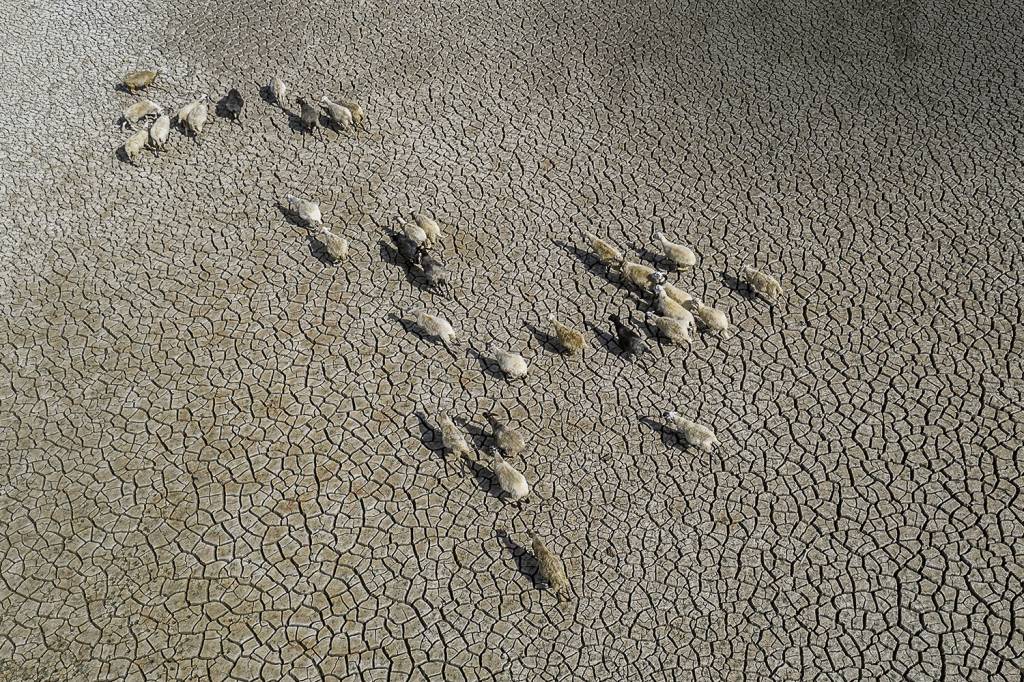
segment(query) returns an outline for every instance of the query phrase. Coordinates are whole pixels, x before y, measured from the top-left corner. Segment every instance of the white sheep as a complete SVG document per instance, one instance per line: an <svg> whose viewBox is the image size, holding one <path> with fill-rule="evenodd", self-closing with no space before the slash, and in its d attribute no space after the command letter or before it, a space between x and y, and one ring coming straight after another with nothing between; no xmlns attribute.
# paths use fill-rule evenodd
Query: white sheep
<svg viewBox="0 0 1024 682"><path fill-rule="evenodd" d="M126 157L134 165L144 149L149 138L149 134L147 130L139 130L131 135L123 144L123 149Z"/></svg>
<svg viewBox="0 0 1024 682"><path fill-rule="evenodd" d="M414 222L406 222L402 227L404 235L417 246L424 244L427 240L427 233L418 225Z"/></svg>
<svg viewBox="0 0 1024 682"><path fill-rule="evenodd" d="M202 133L205 124L208 118L208 109L207 102L209 95L204 95L203 97L188 105L178 112L177 117L180 124L196 138Z"/></svg>
<svg viewBox="0 0 1024 682"><path fill-rule="evenodd" d="M561 603L564 592L569 591L570 585L564 564L560 557L550 550L538 535L531 534L531 541L532 549L537 561L540 575L547 582L549 587Z"/></svg>
<svg viewBox="0 0 1024 682"><path fill-rule="evenodd" d="M286 199L289 209L308 226L319 226L322 222L322 215L320 207L316 202L299 197L291 194L287 194Z"/></svg>
<svg viewBox="0 0 1024 682"><path fill-rule="evenodd" d="M161 114L149 129L149 142L151 147L155 150L160 151L164 149L169 139L170 127L170 118L165 114Z"/></svg>
<svg viewBox="0 0 1024 682"><path fill-rule="evenodd" d="M144 89L153 84L156 79L162 72L159 70L142 70L127 73L122 80L122 85L130 92L134 92Z"/></svg>
<svg viewBox="0 0 1024 682"><path fill-rule="evenodd" d="M727 332L730 325L728 317L724 312L715 308L705 305L700 299L693 299L686 304L688 308L700 321L704 327L710 330L721 333Z"/></svg>
<svg viewBox="0 0 1024 682"><path fill-rule="evenodd" d="M668 411L663 415L669 426L681 435L688 444L695 446L706 452L712 452L714 448L720 444L713 430L709 427L686 418L674 411Z"/></svg>
<svg viewBox="0 0 1024 682"><path fill-rule="evenodd" d="M690 316L690 312L680 303L669 295L665 284L657 284L653 289L655 306L662 315L670 317L682 318L685 316Z"/></svg>
<svg viewBox="0 0 1024 682"><path fill-rule="evenodd" d="M776 302L783 294L783 288L777 279L766 273L758 270L750 266L743 266L740 272L740 280L744 282L750 286L756 294L771 302Z"/></svg>
<svg viewBox="0 0 1024 682"><path fill-rule="evenodd" d="M696 265L697 260L694 252L687 246L669 241L664 234L659 232L655 236L667 258L673 262L678 268L691 268Z"/></svg>
<svg viewBox="0 0 1024 682"><path fill-rule="evenodd" d="M337 102L341 105L349 109L354 123L356 126L363 127L366 116L364 108L357 102L351 99L343 98Z"/></svg>
<svg viewBox="0 0 1024 682"><path fill-rule="evenodd" d="M679 345L686 344L692 344L693 340L692 333L692 329L694 322L693 318L688 311L685 311L689 319L663 316L658 316L651 312L646 313L646 321L656 327L658 331L672 342Z"/></svg>
<svg viewBox="0 0 1024 682"><path fill-rule="evenodd" d="M507 351L498 347L492 343L489 347L489 350L497 362L501 370L508 378L517 379L525 377L528 372L528 364L524 357L512 351Z"/></svg>
<svg viewBox="0 0 1024 682"><path fill-rule="evenodd" d="M667 282L667 273L659 270L653 273L649 278L650 282L656 286L661 286L667 296L681 305L685 305L692 297L689 293Z"/></svg>
<svg viewBox="0 0 1024 682"><path fill-rule="evenodd" d="M136 123L149 116L154 115L160 115L163 111L161 106L149 99L142 99L137 102L125 108L122 112L122 131L126 126L134 130Z"/></svg>
<svg viewBox="0 0 1024 682"><path fill-rule="evenodd" d="M488 421L492 428L493 436L495 442L499 448L511 457L519 455L525 448L525 439L520 433L508 424L501 421L497 418L497 415L491 412L487 412L484 416Z"/></svg>
<svg viewBox="0 0 1024 682"><path fill-rule="evenodd" d="M336 262L344 259L348 256L349 250L349 244L348 240L335 234L328 228L321 226L321 229L317 236L318 239L324 247L331 259Z"/></svg>
<svg viewBox="0 0 1024 682"><path fill-rule="evenodd" d="M620 274L629 282L641 289L645 290L651 285L652 281L651 276L656 272L655 268L645 265L628 261L624 261L617 266Z"/></svg>
<svg viewBox="0 0 1024 682"><path fill-rule="evenodd" d="M347 130L353 126L353 119L351 111L346 107L331 100L325 96L321 98L320 102L326 111L331 122L340 130Z"/></svg>
<svg viewBox="0 0 1024 682"><path fill-rule="evenodd" d="M423 308L409 310L407 314L423 332L429 336L436 337L447 345L452 343L457 339L457 335L451 324L444 318L440 316L431 314Z"/></svg>
<svg viewBox="0 0 1024 682"><path fill-rule="evenodd" d="M497 448L491 448L492 460L492 469L502 490L508 495L510 500L514 502L521 500L529 494L530 488L525 476L509 463L505 462Z"/></svg>
<svg viewBox="0 0 1024 682"><path fill-rule="evenodd" d="M276 76L271 79L268 87L272 100L283 108L288 88L287 84L280 78Z"/></svg>
<svg viewBox="0 0 1024 682"><path fill-rule="evenodd" d="M622 262L624 258L622 252L610 243L585 230L581 230L582 234L586 237L593 252L604 265L611 266L615 266Z"/></svg>
<svg viewBox="0 0 1024 682"><path fill-rule="evenodd" d="M448 452L464 458L469 458L473 451L464 435L448 415L443 415L439 421L439 428L443 445Z"/></svg>
<svg viewBox="0 0 1024 682"><path fill-rule="evenodd" d="M442 235L440 226L436 220L425 214L421 213L414 213L413 218L416 224L423 232L426 236L426 241L433 244L440 240Z"/></svg>

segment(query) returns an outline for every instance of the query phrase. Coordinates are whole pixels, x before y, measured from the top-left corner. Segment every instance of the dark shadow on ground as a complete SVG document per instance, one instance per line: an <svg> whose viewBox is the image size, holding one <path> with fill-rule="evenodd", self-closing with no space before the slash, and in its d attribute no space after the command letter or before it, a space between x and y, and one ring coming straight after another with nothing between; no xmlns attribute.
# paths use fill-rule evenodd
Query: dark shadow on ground
<svg viewBox="0 0 1024 682"><path fill-rule="evenodd" d="M539 567L536 558L530 550L520 545L504 530L496 531L497 538L509 552L516 563L517 569L522 574L530 579L534 588L542 589L546 584L539 574Z"/></svg>
<svg viewBox="0 0 1024 682"><path fill-rule="evenodd" d="M466 424L465 429L476 451L480 453L486 453L489 447L493 446L493 438L490 430L473 424Z"/></svg>
<svg viewBox="0 0 1024 682"><path fill-rule="evenodd" d="M324 265L336 265L337 263L332 259L327 251L326 246L313 234L308 234L307 238L310 254Z"/></svg>
<svg viewBox="0 0 1024 682"><path fill-rule="evenodd" d="M593 254L587 251L581 249L575 245L557 239L552 241L572 256L576 258L591 272L596 275L617 286L621 286L622 283L614 272L606 266Z"/></svg>
<svg viewBox="0 0 1024 682"><path fill-rule="evenodd" d="M563 350L561 345L558 341L557 337L542 329L530 323L525 323L527 328L540 343L543 348L559 355L567 355Z"/></svg>
<svg viewBox="0 0 1024 682"><path fill-rule="evenodd" d="M756 300L758 297L751 287L736 276L736 275L724 270L721 274L721 278L726 287L733 291L750 300Z"/></svg>
<svg viewBox="0 0 1024 682"><path fill-rule="evenodd" d="M466 357L476 358L480 366L481 371L485 374L495 379L502 380L506 378L504 374L500 369L496 361L473 346L471 345L467 348Z"/></svg>
<svg viewBox="0 0 1024 682"><path fill-rule="evenodd" d="M466 458L465 461L471 471L480 490L495 498L500 499L502 495L502 490L490 468L481 463L479 460Z"/></svg>
<svg viewBox="0 0 1024 682"><path fill-rule="evenodd" d="M665 447L685 451L693 449L685 440L674 431L663 423L647 416L642 416L639 420L640 423L648 427L659 434L662 443Z"/></svg>

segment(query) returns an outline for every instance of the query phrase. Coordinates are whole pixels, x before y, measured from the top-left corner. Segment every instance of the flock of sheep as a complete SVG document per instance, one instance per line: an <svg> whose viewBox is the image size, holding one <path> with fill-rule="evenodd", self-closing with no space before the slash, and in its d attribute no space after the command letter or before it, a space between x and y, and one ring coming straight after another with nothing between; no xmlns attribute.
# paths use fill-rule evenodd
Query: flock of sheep
<svg viewBox="0 0 1024 682"><path fill-rule="evenodd" d="M667 271L627 260L615 245L587 231L582 232L591 250L601 263L650 302L644 321L672 344L691 344L698 324L708 331L727 335L730 325L727 315L669 282ZM448 284L448 272L436 249L442 238L441 225L426 213L414 213L411 220L389 235L400 263L430 287L442 287ZM486 413L495 446L490 448L492 474L509 501L519 504L531 491L526 477L504 457L515 458L525 450L525 440L512 425L502 422L494 413ZM150 117L156 117L152 124L133 133L122 147L128 160L134 164L147 146L158 152L165 149L172 121L158 104L144 98L122 111L122 126L133 127ZM350 242L324 226L320 206L314 201L288 193L285 208L292 217L313 231L332 262L347 259ZM536 533L529 534L541 576L560 600L570 586L563 562ZM666 423L690 445L709 452L720 444L713 429L671 410L663 414ZM416 307L405 314L423 335L439 339L449 350L458 339L454 326L442 315ZM331 125L341 131L365 126L366 112L357 102L346 100L335 102L326 97L319 100ZM474 449L451 417L443 414L436 425L444 448L452 454L472 461ZM738 276L758 296L775 303L784 293L779 281L768 274L745 265ZM174 117L182 130L198 140L208 117L207 95L182 107ZM644 337L630 321L611 314L617 344L625 354L638 355L648 348ZM581 353L588 346L585 334L549 315L553 338L567 356ZM487 349L505 377L512 380L525 377L529 371L528 361L519 354L492 344ZM666 261L675 271L695 268L698 259L689 247L673 242L660 233L655 236ZM161 72L148 70L129 73L122 81L122 87L133 94L152 86ZM299 128L306 133L316 131L321 113L300 96ZM221 102L226 117L239 122L245 100L235 88ZM285 82L275 76L266 88L267 97L284 109L287 93Z"/></svg>

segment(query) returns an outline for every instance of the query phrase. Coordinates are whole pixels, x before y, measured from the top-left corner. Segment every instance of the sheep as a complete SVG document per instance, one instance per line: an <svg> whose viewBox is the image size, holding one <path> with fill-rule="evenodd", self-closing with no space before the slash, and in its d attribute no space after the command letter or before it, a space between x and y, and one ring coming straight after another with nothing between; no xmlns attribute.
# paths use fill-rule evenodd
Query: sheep
<svg viewBox="0 0 1024 682"><path fill-rule="evenodd" d="M574 355L583 350L586 345L586 340L583 334L575 329L558 321L554 315L549 315L547 319L552 326L555 332L555 337L565 353L569 355Z"/></svg>
<svg viewBox="0 0 1024 682"><path fill-rule="evenodd" d="M422 244L418 248L419 268L422 275L429 287L440 287L449 283L449 273L443 262L439 257L434 255L427 251Z"/></svg>
<svg viewBox="0 0 1024 682"><path fill-rule="evenodd" d="M413 222L407 222L402 225L403 234L418 247L427 241L427 234L420 226Z"/></svg>
<svg viewBox="0 0 1024 682"><path fill-rule="evenodd" d="M161 114L149 129L149 144L154 150L159 151L164 149L169 138L170 126L170 118L165 114Z"/></svg>
<svg viewBox="0 0 1024 682"><path fill-rule="evenodd" d="M223 103L224 109L227 113L229 118L241 124L240 117L244 101L239 91L235 88L231 88L225 98Z"/></svg>
<svg viewBox="0 0 1024 682"><path fill-rule="evenodd" d="M140 156L146 145L149 138L149 132L146 130L139 130L131 135L123 144L124 153L128 160L134 165Z"/></svg>
<svg viewBox="0 0 1024 682"><path fill-rule="evenodd" d="M688 419L675 411L667 411L663 415L669 426L683 437L686 442L706 452L711 452L720 444L714 432L711 428Z"/></svg>
<svg viewBox="0 0 1024 682"><path fill-rule="evenodd" d="M594 253L603 264L607 266L616 266L623 262L624 258L622 252L610 243L585 230L580 230L589 242L591 248Z"/></svg>
<svg viewBox="0 0 1024 682"><path fill-rule="evenodd" d="M203 102L203 99L198 99L183 106L177 111L174 117L174 121L180 126L184 128L189 116L196 107Z"/></svg>
<svg viewBox="0 0 1024 682"><path fill-rule="evenodd" d="M509 425L499 420L496 414L489 412L484 415L491 427L496 445L510 457L518 456L525 448L525 440L521 434Z"/></svg>
<svg viewBox="0 0 1024 682"><path fill-rule="evenodd" d="M722 311L706 305L699 299L693 299L686 304L688 308L700 321L703 326L708 329L717 332L726 332L729 328L729 320L726 314Z"/></svg>
<svg viewBox="0 0 1024 682"><path fill-rule="evenodd" d="M337 130L347 130L354 125L353 119L351 111L346 107L333 101L324 95L320 101L321 106L324 108L331 123Z"/></svg>
<svg viewBox="0 0 1024 682"><path fill-rule="evenodd" d="M560 602L562 601L562 594L571 587L562 560L548 548L540 536L531 533L532 549L537 561L540 575L545 580Z"/></svg>
<svg viewBox="0 0 1024 682"><path fill-rule="evenodd" d="M296 101L300 104L300 125L303 131L311 133L315 131L319 121L319 112L313 107L302 97L298 97Z"/></svg>
<svg viewBox="0 0 1024 682"><path fill-rule="evenodd" d="M338 103L349 109L353 121L356 126L363 127L366 116L364 108L358 103L351 99L341 98Z"/></svg>
<svg viewBox="0 0 1024 682"><path fill-rule="evenodd" d="M497 448L491 447L492 469L502 490L508 495L510 501L517 502L529 495L530 488L525 476L514 467L503 459Z"/></svg>
<svg viewBox="0 0 1024 682"><path fill-rule="evenodd" d="M674 317L658 316L651 312L646 313L646 319L647 323L657 328L659 332L667 338L673 343L680 345L684 343L692 345L693 339L691 331L694 321L692 315L685 311L689 317L685 319Z"/></svg>
<svg viewBox="0 0 1024 682"><path fill-rule="evenodd" d="M619 263L618 269L621 275L629 282L642 290L646 290L652 282L651 277L656 271L654 268L642 264L626 261Z"/></svg>
<svg viewBox="0 0 1024 682"><path fill-rule="evenodd" d="M652 284L663 287L665 294L680 305L684 305L693 298L689 293L667 282L667 274L661 270L653 272L649 279Z"/></svg>
<svg viewBox="0 0 1024 682"><path fill-rule="evenodd" d="M766 273L758 270L750 266L743 266L740 272L740 280L744 282L758 295L772 303L776 302L783 294L783 288L777 279Z"/></svg>
<svg viewBox="0 0 1024 682"><path fill-rule="evenodd" d="M395 247L398 257L409 270L419 270L421 255L420 245L404 234L390 233L389 235Z"/></svg>
<svg viewBox="0 0 1024 682"><path fill-rule="evenodd" d="M675 299L669 295L665 284L659 284L654 286L653 291L655 308L663 315L669 317L682 318L691 316L690 312L681 304Z"/></svg>
<svg viewBox="0 0 1024 682"><path fill-rule="evenodd" d="M348 255L349 249L349 244L348 240L335 234L328 228L321 226L321 230L317 236L320 242L322 243L330 258L335 262L345 259Z"/></svg>
<svg viewBox="0 0 1024 682"><path fill-rule="evenodd" d="M208 109L206 101L210 98L204 94L204 97L187 106L188 111L186 115L182 118L182 111L178 111L178 118L186 130L192 133L192 136L197 140L203 129L208 117Z"/></svg>
<svg viewBox="0 0 1024 682"><path fill-rule="evenodd" d="M443 445L448 452L464 458L469 458L473 451L466 438L453 421L448 415L443 415L439 421L439 429Z"/></svg>
<svg viewBox="0 0 1024 682"><path fill-rule="evenodd" d="M322 222L322 214L319 205L315 202L301 198L291 194L287 194L286 199L289 209L308 226L319 226Z"/></svg>
<svg viewBox="0 0 1024 682"><path fill-rule="evenodd" d="M422 213L414 213L413 218L417 224L426 235L426 241L432 244L440 240L441 236L441 229L439 224L433 219L427 215Z"/></svg>
<svg viewBox="0 0 1024 682"><path fill-rule="evenodd" d="M186 122L186 126L192 133L197 140L201 134L208 117L208 108L205 100L197 105L191 112Z"/></svg>
<svg viewBox="0 0 1024 682"><path fill-rule="evenodd" d="M438 338L446 345L449 345L456 340L457 335L453 327L445 318L428 313L424 308L418 308L407 311L407 314L426 335Z"/></svg>
<svg viewBox="0 0 1024 682"><path fill-rule="evenodd" d="M268 89L272 100L276 103L283 109L288 88L287 84L280 78L276 76L271 79Z"/></svg>
<svg viewBox="0 0 1024 682"><path fill-rule="evenodd" d="M126 126L134 131L135 124L149 116L154 115L160 115L163 111L160 105L148 99L142 99L137 102L125 108L122 112L122 122L121 127L123 131Z"/></svg>
<svg viewBox="0 0 1024 682"><path fill-rule="evenodd" d="M130 92L134 92L145 89L154 83L156 79L162 72L159 70L141 70L128 73L123 78L121 83L124 88Z"/></svg>
<svg viewBox="0 0 1024 682"><path fill-rule="evenodd" d="M525 377L528 372L528 362L519 354L501 349L492 343L489 347L489 351L493 354L502 372L510 379L517 379Z"/></svg>
<svg viewBox="0 0 1024 682"><path fill-rule="evenodd" d="M618 346L624 351L630 353L639 353L645 350L647 346L640 334L630 326L622 322L621 318L615 314L611 314L608 318L614 325L616 333Z"/></svg>
<svg viewBox="0 0 1024 682"><path fill-rule="evenodd" d="M671 242L666 238L664 234L659 232L655 236L666 256L678 268L693 268L696 264L696 255L691 249L684 245Z"/></svg>

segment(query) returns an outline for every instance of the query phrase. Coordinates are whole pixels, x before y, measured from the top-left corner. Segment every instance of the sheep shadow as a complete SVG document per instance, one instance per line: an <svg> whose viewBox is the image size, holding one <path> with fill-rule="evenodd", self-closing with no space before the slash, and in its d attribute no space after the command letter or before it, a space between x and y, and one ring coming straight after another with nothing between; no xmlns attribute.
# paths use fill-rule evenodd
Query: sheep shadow
<svg viewBox="0 0 1024 682"><path fill-rule="evenodd" d="M733 274L724 270L721 274L721 278L726 287L732 291L749 300L755 300L759 298L753 288Z"/></svg>
<svg viewBox="0 0 1024 682"><path fill-rule="evenodd" d="M643 416L639 420L640 423L648 427L652 430L658 433L662 443L666 448L687 451L691 450L692 446L665 424L657 421L647 416Z"/></svg>
<svg viewBox="0 0 1024 682"><path fill-rule="evenodd" d="M540 577L539 565L533 552L519 544L504 530L497 530L496 537L509 552L516 564L517 570L523 575L530 579L532 586L536 589L543 589L547 583Z"/></svg>
<svg viewBox="0 0 1024 682"><path fill-rule="evenodd" d="M467 349L466 353L467 357L471 357L476 358L480 366L481 372L492 378L500 380L506 379L505 375L500 369L496 361L492 359L471 345Z"/></svg>
<svg viewBox="0 0 1024 682"><path fill-rule="evenodd" d="M439 428L429 420L427 416L421 412L417 411L414 415L418 418L420 433L420 439L422 443L432 455L440 459L445 464L446 473L451 459L448 452L444 446ZM463 458L457 457L461 464L461 470L465 472L465 464Z"/></svg>
<svg viewBox="0 0 1024 682"><path fill-rule="evenodd" d="M123 146L117 148L115 152L115 158L122 163L134 167L139 167L139 164L136 162L131 160L128 155Z"/></svg>
<svg viewBox="0 0 1024 682"><path fill-rule="evenodd" d="M653 251L646 245L638 247L634 244L634 248L636 251L639 259L646 261L654 265L667 272L674 272L676 269L669 259L663 254Z"/></svg>
<svg viewBox="0 0 1024 682"><path fill-rule="evenodd" d="M479 426L471 424L466 424L465 429L475 449L479 452L486 453L488 448L491 446L493 441L491 432Z"/></svg>
<svg viewBox="0 0 1024 682"><path fill-rule="evenodd" d="M500 500L502 496L503 492L494 475L490 468L483 464L477 459L466 458L465 461L470 470L479 489L490 496Z"/></svg>
<svg viewBox="0 0 1024 682"><path fill-rule="evenodd" d="M310 254L325 266L336 265L336 263L330 256L325 245L315 234L310 234L306 237Z"/></svg>
<svg viewBox="0 0 1024 682"><path fill-rule="evenodd" d="M622 284L610 268L606 266L593 254L580 248L575 245L556 239L552 241L569 254L581 262L588 271L604 279L610 283L618 286Z"/></svg>
<svg viewBox="0 0 1024 682"><path fill-rule="evenodd" d="M538 341L542 347L558 355L567 355L558 341L557 337L537 327L531 323L524 324L527 328Z"/></svg>
<svg viewBox="0 0 1024 682"><path fill-rule="evenodd" d="M306 230L310 230L310 226L305 223L286 203L278 199L276 202L276 206L282 217L283 222L302 228Z"/></svg>

